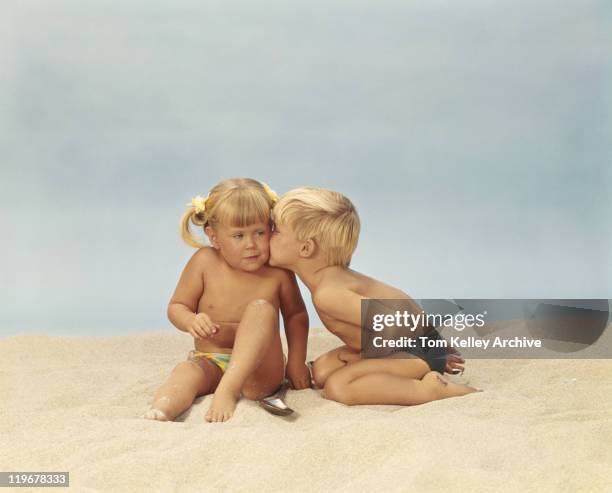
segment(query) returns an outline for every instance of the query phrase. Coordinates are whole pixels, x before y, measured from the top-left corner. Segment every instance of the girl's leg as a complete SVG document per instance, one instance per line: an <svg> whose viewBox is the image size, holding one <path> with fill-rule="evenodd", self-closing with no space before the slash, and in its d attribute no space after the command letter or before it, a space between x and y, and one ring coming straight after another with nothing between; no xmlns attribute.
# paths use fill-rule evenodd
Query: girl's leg
<svg viewBox="0 0 612 493"><path fill-rule="evenodd" d="M362 360L349 365L335 372L328 378L324 388L324 394L326 398L349 405L362 404L382 404L411 405L420 404L449 397L465 395L477 391L477 389L464 385L449 383L438 372L430 371L429 366L423 360L416 358L408 359Z"/></svg>
<svg viewBox="0 0 612 493"><path fill-rule="evenodd" d="M145 418L163 421L173 420L189 408L197 396L211 393L216 387L221 377L221 372L219 368L209 361L201 359L197 362L191 361L185 361L178 364L156 393L150 410L144 416Z"/></svg>
<svg viewBox="0 0 612 493"><path fill-rule="evenodd" d="M249 399L259 399L271 394L282 384L284 365L279 331L277 310L270 302L263 300L255 300L247 306L237 329L231 358L227 369L216 390L210 407L205 417L206 421L215 422L227 421L232 415L241 392Z"/></svg>

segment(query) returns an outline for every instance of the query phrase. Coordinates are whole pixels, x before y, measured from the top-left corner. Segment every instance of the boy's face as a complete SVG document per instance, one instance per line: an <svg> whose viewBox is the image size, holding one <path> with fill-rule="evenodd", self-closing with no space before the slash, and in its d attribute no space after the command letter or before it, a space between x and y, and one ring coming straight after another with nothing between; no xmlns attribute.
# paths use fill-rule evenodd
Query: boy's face
<svg viewBox="0 0 612 493"><path fill-rule="evenodd" d="M262 222L244 227L239 227L227 226L220 224L216 225L214 229L207 227L207 233L213 246L219 251L227 263L233 268L250 272L258 271L268 261L270 253L270 226L268 222Z"/></svg>
<svg viewBox="0 0 612 493"><path fill-rule="evenodd" d="M269 264L272 266L290 269L294 266L296 261L299 257L299 253L301 242L296 238L295 234L288 224L285 225L274 223L270 241L270 255Z"/></svg>

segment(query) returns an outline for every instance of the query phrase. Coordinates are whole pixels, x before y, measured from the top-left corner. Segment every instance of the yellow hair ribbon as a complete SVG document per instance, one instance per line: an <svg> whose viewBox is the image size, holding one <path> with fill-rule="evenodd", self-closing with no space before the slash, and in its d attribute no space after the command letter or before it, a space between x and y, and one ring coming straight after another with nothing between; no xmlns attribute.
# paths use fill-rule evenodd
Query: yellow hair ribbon
<svg viewBox="0 0 612 493"><path fill-rule="evenodd" d="M261 182L265 192L272 202L274 204L278 202L279 200L279 196L265 183Z"/></svg>
<svg viewBox="0 0 612 493"><path fill-rule="evenodd" d="M198 195L198 196L194 197L191 202L188 206L193 206L195 210L196 213L199 214L206 211L206 203L209 197L210 196L208 196L204 198Z"/></svg>

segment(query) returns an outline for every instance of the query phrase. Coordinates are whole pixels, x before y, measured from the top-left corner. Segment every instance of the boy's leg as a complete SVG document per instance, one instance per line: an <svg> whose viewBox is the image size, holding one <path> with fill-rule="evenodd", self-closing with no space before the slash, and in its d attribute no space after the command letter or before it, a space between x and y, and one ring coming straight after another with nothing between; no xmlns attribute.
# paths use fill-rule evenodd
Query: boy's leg
<svg viewBox="0 0 612 493"><path fill-rule="evenodd" d="M171 374L158 390L155 395L151 408L144 416L145 418L163 421L173 420L189 408L197 396L211 393L216 387L222 375L220 369L209 361L200 359L197 363L193 361L185 361L178 364L173 370Z"/></svg>
<svg viewBox="0 0 612 493"><path fill-rule="evenodd" d="M216 390L210 407L205 417L207 421L213 422L226 421L232 416L238 399L242 390L247 398L255 399L264 397L271 394L281 385L284 371L284 364L282 354L282 347L279 334L277 309L270 303L264 300L256 300L247 306L237 329L231 358L227 369Z"/></svg>
<svg viewBox="0 0 612 493"><path fill-rule="evenodd" d="M321 355L314 361L312 366L313 378L318 388L323 388L328 377L338 369L343 368L347 365L346 361L339 360L339 354L344 351L353 351L346 345L337 348ZM353 352L359 354L358 350Z"/></svg>
<svg viewBox="0 0 612 493"><path fill-rule="evenodd" d="M418 358L407 359L370 359L358 361L334 372L327 380L324 389L325 397L348 405L363 404L385 404L408 405L420 404L434 400L463 395L477 391L472 387L450 383L443 379L439 373L430 370L428 364Z"/></svg>

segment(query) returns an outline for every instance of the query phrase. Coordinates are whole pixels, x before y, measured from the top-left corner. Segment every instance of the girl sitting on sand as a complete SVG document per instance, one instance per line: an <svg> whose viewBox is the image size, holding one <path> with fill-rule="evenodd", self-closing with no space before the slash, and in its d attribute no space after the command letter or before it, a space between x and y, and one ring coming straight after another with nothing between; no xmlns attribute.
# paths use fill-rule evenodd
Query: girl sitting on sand
<svg viewBox="0 0 612 493"><path fill-rule="evenodd" d="M279 331L279 307L282 313L288 344L287 376L295 389L309 388L310 374L305 363L308 328L308 316L294 275L283 269L269 267L270 211L278 197L266 185L251 179L229 179L215 185L206 198L196 197L181 219L181 236L185 242L198 249L185 266L168 307L168 318L179 330L190 333L194 338L195 350L190 351L186 361L179 363L156 393L151 408L143 417L162 421L173 420L189 408L197 396L215 393L205 418L209 422L224 422L232 416L241 393L249 399L258 400L273 393L283 383L285 367ZM203 228L211 243L210 247L202 245L189 231L189 221Z"/></svg>

